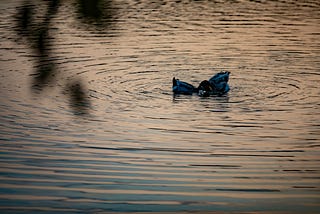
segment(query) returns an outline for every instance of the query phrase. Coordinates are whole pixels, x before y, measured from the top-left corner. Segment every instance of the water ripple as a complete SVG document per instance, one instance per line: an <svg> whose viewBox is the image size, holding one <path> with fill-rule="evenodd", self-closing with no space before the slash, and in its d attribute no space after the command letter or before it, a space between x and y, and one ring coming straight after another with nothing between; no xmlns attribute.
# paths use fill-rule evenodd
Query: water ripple
<svg viewBox="0 0 320 214"><path fill-rule="evenodd" d="M97 13L91 13L82 1L61 1L25 2L17 0L0 2L0 65L0 141L0 210L4 212L82 213L101 212L253 212L317 213L319 209L319 106L319 32L319 2L314 0L302 1L180 1L110 0L88 3ZM196 85L222 70L230 70L230 91L227 95L204 98L196 96L173 96L171 90L172 78L176 77Z"/></svg>

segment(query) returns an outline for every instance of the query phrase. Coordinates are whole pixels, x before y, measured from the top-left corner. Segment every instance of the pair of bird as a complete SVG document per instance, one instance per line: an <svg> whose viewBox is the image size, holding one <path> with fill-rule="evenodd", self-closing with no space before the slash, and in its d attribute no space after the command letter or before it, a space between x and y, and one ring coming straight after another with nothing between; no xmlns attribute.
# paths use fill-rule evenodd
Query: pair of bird
<svg viewBox="0 0 320 214"><path fill-rule="evenodd" d="M190 84L186 82L180 81L179 79L173 78L173 84L172 89L175 95L176 94L180 94L191 95L196 92L199 96L203 97L207 97L211 95L220 95L220 96L227 93L230 89L228 83L230 72L226 71L223 71L218 73L213 76L208 80L205 80L201 82L197 88Z"/></svg>

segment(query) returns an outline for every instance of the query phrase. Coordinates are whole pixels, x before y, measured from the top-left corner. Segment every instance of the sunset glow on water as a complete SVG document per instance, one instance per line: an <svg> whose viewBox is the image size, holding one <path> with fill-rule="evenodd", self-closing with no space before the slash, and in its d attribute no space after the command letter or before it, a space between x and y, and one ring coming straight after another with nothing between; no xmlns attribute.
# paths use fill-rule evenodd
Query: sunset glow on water
<svg viewBox="0 0 320 214"><path fill-rule="evenodd" d="M89 3L80 0L40 1L2 0L0 4L0 182L0 213L125 213L136 212L209 213L318 213L320 208L320 39L320 4L316 1L191 1L100 0ZM173 96L171 78L175 77L197 86L200 82L223 70L231 71L229 83L231 89L226 95L206 97L181 95Z"/></svg>

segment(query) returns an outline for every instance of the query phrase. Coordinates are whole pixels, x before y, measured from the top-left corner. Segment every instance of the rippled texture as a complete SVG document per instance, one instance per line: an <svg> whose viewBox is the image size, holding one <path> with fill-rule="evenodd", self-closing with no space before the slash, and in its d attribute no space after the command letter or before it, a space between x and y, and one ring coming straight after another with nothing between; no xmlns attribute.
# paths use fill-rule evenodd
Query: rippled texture
<svg viewBox="0 0 320 214"><path fill-rule="evenodd" d="M188 212L194 211L286 213L317 213L320 208L320 130L320 5L318 1L246 1L161 1L133 0L93 1L92 5L82 1L16 1L2 0L0 4L1 75L0 82L0 164L0 208L2 212L40 212L49 213L64 212ZM221 70L230 70L230 91L226 96L203 98L195 96L173 96L171 90L172 78L176 77L196 85Z"/></svg>

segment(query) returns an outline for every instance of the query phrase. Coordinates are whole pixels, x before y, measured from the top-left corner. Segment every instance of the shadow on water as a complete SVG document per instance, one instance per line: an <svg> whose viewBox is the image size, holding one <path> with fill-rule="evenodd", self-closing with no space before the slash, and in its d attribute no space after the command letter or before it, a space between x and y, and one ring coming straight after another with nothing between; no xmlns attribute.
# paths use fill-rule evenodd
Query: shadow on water
<svg viewBox="0 0 320 214"><path fill-rule="evenodd" d="M41 1L39 2L27 0L18 8L16 16L16 32L20 41L27 44L32 51L35 62L34 71L31 75L32 79L31 87L33 92L37 94L41 93L44 89L49 89L49 86L57 86L59 82L63 82L62 85L66 85L67 90L65 90L68 94L70 105L75 115L79 115L88 114L91 105L88 94L88 90L85 89L84 84L80 79L74 80L64 81L62 75L63 71L59 71L53 51L53 46L54 38L51 31L54 27L53 17L58 16L59 7L63 4L67 4L70 2L63 2L59 0ZM99 0L88 1L84 0L76 0L73 5L78 15L79 21L80 23L97 27L103 27L103 29L108 29L113 22L114 8L111 7L113 1L107 0L103 1ZM38 15L39 11L46 11L42 15Z"/></svg>
<svg viewBox="0 0 320 214"><path fill-rule="evenodd" d="M70 98L70 105L73 110L75 115L84 115L88 114L88 111L90 107L90 102L87 93L86 94L87 91L84 86L81 80L73 80L73 81L67 84L67 86L66 91L67 91Z"/></svg>
<svg viewBox="0 0 320 214"><path fill-rule="evenodd" d="M111 0L93 0L89 1L85 0L77 0L76 3L76 7L78 16L77 17L78 19L81 23L86 25L86 27L91 26L95 27L95 30L107 30L111 27L114 22L115 18L115 9Z"/></svg>
<svg viewBox="0 0 320 214"><path fill-rule="evenodd" d="M54 82L57 71L56 64L53 59L51 48L52 48L52 42L53 38L50 37L50 28L52 23L52 19L57 12L58 11L59 1L53 0L48 3L47 7L46 12L40 20L36 20L35 17L36 12L35 5L30 1L25 1L23 6L19 10L17 16L17 31L23 42L27 43L32 50L36 65L35 66L35 70L33 74L32 87L33 91L41 91L49 84Z"/></svg>

